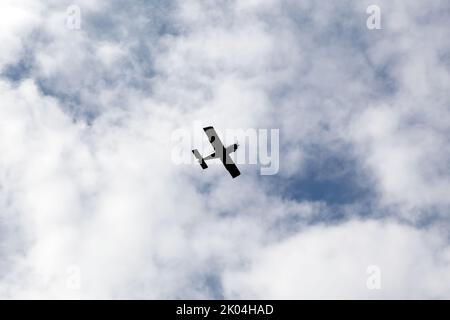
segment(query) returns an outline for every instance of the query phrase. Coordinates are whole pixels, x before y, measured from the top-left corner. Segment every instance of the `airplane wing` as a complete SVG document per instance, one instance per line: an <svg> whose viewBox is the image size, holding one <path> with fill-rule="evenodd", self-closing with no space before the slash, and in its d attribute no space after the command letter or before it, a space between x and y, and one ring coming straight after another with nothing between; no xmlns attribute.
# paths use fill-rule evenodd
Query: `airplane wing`
<svg viewBox="0 0 450 320"><path fill-rule="evenodd" d="M231 175L234 178L240 175L240 171L239 170L229 155L230 154L225 154L221 159L226 169Z"/></svg>
<svg viewBox="0 0 450 320"><path fill-rule="evenodd" d="M207 136L215 151L215 152L212 156L215 158L220 158L226 169L231 175L234 178L240 175L240 172L230 156L227 151L213 127L205 127L204 130ZM231 148L230 151L231 153Z"/></svg>
<svg viewBox="0 0 450 320"><path fill-rule="evenodd" d="M218 135L213 127L205 127L203 129L208 137L209 140L216 152L216 154L220 153L223 149L224 147Z"/></svg>

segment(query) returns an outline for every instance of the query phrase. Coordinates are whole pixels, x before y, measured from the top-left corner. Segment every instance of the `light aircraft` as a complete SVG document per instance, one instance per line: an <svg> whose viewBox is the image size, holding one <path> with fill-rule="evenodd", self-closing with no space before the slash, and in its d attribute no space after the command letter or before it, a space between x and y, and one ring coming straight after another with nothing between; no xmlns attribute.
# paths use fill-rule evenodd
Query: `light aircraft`
<svg viewBox="0 0 450 320"><path fill-rule="evenodd" d="M201 167L206 170L208 167L205 161L218 158L221 160L226 169L230 174L234 178L240 175L240 172L230 156L230 152L231 153L236 151L239 145L235 144L229 146L225 148L220 139L218 135L212 126L203 128L209 140L214 149L214 153L213 153L205 158L202 157L197 149L191 151L199 162Z"/></svg>

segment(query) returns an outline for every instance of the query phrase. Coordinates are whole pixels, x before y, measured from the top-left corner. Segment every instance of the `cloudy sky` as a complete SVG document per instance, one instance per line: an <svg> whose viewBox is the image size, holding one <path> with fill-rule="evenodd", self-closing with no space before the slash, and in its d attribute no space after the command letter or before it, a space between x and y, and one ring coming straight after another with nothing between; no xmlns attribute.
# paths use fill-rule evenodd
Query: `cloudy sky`
<svg viewBox="0 0 450 320"><path fill-rule="evenodd" d="M0 9L0 298L209 298L305 299L314 298L450 298L450 3L446 1L368 0L358 1L305 0L127 1L1 0ZM172 160L172 133L181 128L193 131L197 125L213 125L217 130L257 128L280 129L280 167L277 175L263 176L257 165L240 165L241 176L233 180L220 165L202 171L198 164L177 164ZM381 29L369 30L366 23L370 4L381 8ZM82 24L70 24L75 8L80 10Z"/></svg>

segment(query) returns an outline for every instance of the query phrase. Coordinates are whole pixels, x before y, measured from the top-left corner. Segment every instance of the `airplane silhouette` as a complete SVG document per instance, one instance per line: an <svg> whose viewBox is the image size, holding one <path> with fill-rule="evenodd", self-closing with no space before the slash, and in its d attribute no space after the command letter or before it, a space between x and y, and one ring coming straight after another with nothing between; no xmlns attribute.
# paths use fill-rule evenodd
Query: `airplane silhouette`
<svg viewBox="0 0 450 320"><path fill-rule="evenodd" d="M199 162L201 167L204 169L208 168L205 161L208 160L219 158L222 162L226 169L230 174L234 178L240 175L240 172L235 164L231 158L229 154L236 151L239 145L237 144L230 145L229 147L225 148L220 139L218 135L212 126L203 128L203 129L208 137L210 142L213 147L215 152L205 158L202 157L197 149L192 150L192 152Z"/></svg>

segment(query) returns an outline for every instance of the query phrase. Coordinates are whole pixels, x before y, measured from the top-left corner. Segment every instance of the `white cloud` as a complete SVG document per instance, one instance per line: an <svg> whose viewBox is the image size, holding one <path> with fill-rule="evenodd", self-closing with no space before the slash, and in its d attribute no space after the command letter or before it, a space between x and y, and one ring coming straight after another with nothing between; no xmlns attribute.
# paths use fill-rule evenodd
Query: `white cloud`
<svg viewBox="0 0 450 320"><path fill-rule="evenodd" d="M33 1L22 0L20 1L6 0L2 2L2 9L0 13L0 29L2 30L0 33L0 42L2 43L2 47L0 51L0 71L3 66L16 60L21 53L25 46L24 37L31 31L42 21L41 11L41 6L37 3Z"/></svg>
<svg viewBox="0 0 450 320"><path fill-rule="evenodd" d="M383 30L367 31L365 6L358 2L325 2L320 7L312 1L262 1L205 3L201 1L179 2L164 9L153 4L126 6L119 2L81 1L82 30L70 30L65 27L65 6L58 2L14 2L2 3L2 14L0 70L20 65L26 56L31 68L11 79L5 74L0 82L0 232L0 297L46 298L55 297L110 298L176 298L243 297L276 298L349 297L354 298L449 297L447 224L433 216L448 217L449 160L448 143L448 64L447 25L438 13L444 2L425 6L399 1L381 3ZM187 127L196 120L222 128L280 128L281 153L280 178L276 180L257 176L257 167L243 167L240 179L232 180L217 166L202 172L197 166L175 165L171 162L171 134L176 128ZM369 203L356 199L346 207L284 194L283 184L306 177L309 162L322 163L315 149L325 150L334 157L354 160L358 182L375 192ZM383 289L372 293L365 288L366 266L379 263L383 274ZM80 270L81 291L67 286L73 265ZM391 215L389 222L358 221L358 215L381 217L386 211ZM347 222L325 227L336 212L341 210ZM423 230L418 222L426 218L433 229ZM398 218L411 223L409 227L399 224Z"/></svg>
<svg viewBox="0 0 450 320"><path fill-rule="evenodd" d="M254 253L254 259L249 267L243 270L227 272L225 276L225 291L229 298L281 299L428 299L449 296L450 292L447 284L450 279L449 265L450 261L450 247L431 231L420 231L413 228L391 223L353 221L342 225L326 227L315 227L279 243L265 247ZM374 265L380 268L380 290L367 288L367 280L371 274L367 272L367 268Z"/></svg>

